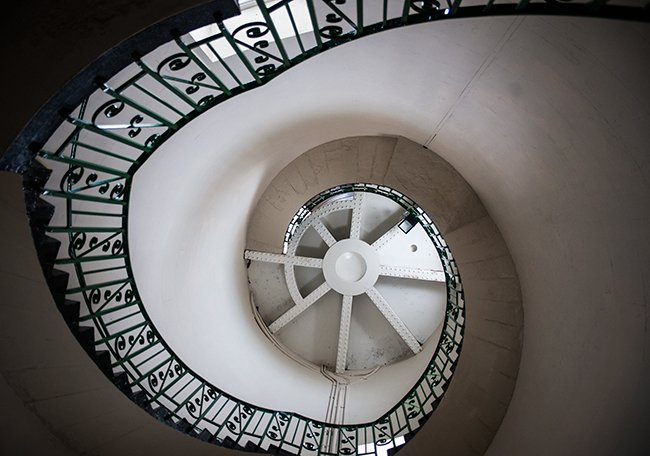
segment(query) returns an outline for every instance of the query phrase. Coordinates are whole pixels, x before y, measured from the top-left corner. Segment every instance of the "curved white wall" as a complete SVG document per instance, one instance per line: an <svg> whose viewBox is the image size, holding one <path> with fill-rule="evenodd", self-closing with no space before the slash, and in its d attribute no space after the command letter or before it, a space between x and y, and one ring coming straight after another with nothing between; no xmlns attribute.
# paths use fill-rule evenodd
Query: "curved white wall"
<svg viewBox="0 0 650 456"><path fill-rule="evenodd" d="M266 340L253 321L248 302L248 290L243 253L249 215L267 184L286 164L313 147L337 138L358 135L410 135L424 144L429 126L437 121L445 99L448 109L454 104L450 94L462 88L474 68L489 52L485 35L499 37L496 31L504 28L503 20L484 21L481 34L473 31L478 22L455 22L446 27L418 26L370 37L311 59L259 89L230 100L192 122L163 144L136 175L131 196L129 238L132 263L140 294L156 327L181 359L200 374L229 393L260 406L298 412L317 419L324 419L331 385L324 377L301 368L281 354ZM402 378L403 387L377 396L376 404L347 411L346 416L354 422L373 421L400 400L420 376L433 350L408 363L421 366ZM440 56L430 60L420 53L431 48ZM439 86L433 73L448 82ZM391 369L392 375L399 379L399 369ZM402 68L414 69L405 75Z"/></svg>
<svg viewBox="0 0 650 456"><path fill-rule="evenodd" d="M625 434L636 421L635 413L648 420L638 401L647 401L646 309L644 281L649 269L648 223L650 206L648 144L650 130L647 57L650 53L650 27L642 24L583 19L521 17L460 20L409 27L365 38L311 59L265 86L228 102L194 122L157 152L159 159L176 148L195 171L185 178L156 181L153 173L155 158L136 176L132 214L178 206L177 218L192 217L200 207L209 207L214 215L207 224L197 224L189 231L168 231L165 236L209 236L214 226L233 227L238 240L211 239L215 250L237 261L241 252L247 211L273 176L299 154L331 139L354 135L401 135L427 145L456 167L476 190L505 237L520 274L526 319L525 345L519 378L508 413L489 454L608 454L640 440L641 434ZM215 290L224 288L244 299L246 287L231 280L243 272L216 265L194 279L214 282ZM138 281L146 265L137 264L144 253L157 254L157 240L131 239ZM186 250L161 259L191 263L194 252ZM165 199L137 197L145 186L156 195L170 187ZM184 322L200 331L213 331L214 323ZM188 179L203 183L201 192L189 194ZM146 218L132 218L132 227L139 231ZM190 307L195 300L191 294L177 297ZM186 195L196 205L180 207ZM223 191L238 198L215 199ZM407 451L418 451L417 437ZM219 166L206 166L208 160L218 160ZM181 313L171 313L172 319L183 319Z"/></svg>

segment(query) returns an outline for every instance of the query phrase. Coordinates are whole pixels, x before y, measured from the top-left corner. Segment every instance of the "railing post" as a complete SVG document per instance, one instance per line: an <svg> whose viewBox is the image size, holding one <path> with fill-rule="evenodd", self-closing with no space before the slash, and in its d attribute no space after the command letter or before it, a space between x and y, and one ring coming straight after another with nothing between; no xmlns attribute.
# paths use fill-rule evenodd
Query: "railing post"
<svg viewBox="0 0 650 456"><path fill-rule="evenodd" d="M263 16L266 23L274 38L276 44L281 54L283 61L283 67L287 69L290 65L290 62L283 44L275 25L272 20L264 2L264 0L255 0Z"/></svg>

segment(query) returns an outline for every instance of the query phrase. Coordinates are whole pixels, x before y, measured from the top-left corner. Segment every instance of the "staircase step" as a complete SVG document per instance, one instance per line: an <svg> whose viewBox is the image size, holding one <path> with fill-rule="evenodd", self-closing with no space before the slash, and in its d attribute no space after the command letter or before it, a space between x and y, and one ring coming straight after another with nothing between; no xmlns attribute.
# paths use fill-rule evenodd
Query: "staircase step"
<svg viewBox="0 0 650 456"><path fill-rule="evenodd" d="M65 303L67 286L69 278L69 274L67 272L56 269L53 269L50 274L45 276L46 281L57 306L58 307L62 307Z"/></svg>
<svg viewBox="0 0 650 456"><path fill-rule="evenodd" d="M248 441L244 447L244 451L253 453L257 453L260 452L260 447L256 444L254 442Z"/></svg>
<svg viewBox="0 0 650 456"><path fill-rule="evenodd" d="M128 397L141 408L153 416L153 409L147 400L148 398L147 394L143 391L138 391L134 393L131 393Z"/></svg>
<svg viewBox="0 0 650 456"><path fill-rule="evenodd" d="M274 445L270 445L267 451L266 452L270 454L275 454L281 456L295 456L295 455Z"/></svg>
<svg viewBox="0 0 650 456"><path fill-rule="evenodd" d="M44 236L39 247L40 256L42 260L50 264L54 264L54 262L57 258L58 252L61 246L61 242L54 238L48 236Z"/></svg>
<svg viewBox="0 0 650 456"><path fill-rule="evenodd" d="M35 189L36 190L43 188L48 181L52 171L40 162L37 160L33 160L22 174L23 184L23 188Z"/></svg>
<svg viewBox="0 0 650 456"><path fill-rule="evenodd" d="M110 353L106 350L96 350L93 359L97 365L102 371L105 375L110 376L112 372L111 365L112 361L110 355Z"/></svg>
<svg viewBox="0 0 650 456"><path fill-rule="evenodd" d="M84 350L90 355L94 354L95 350L94 339L94 328L87 326L79 326L77 333L75 335L78 341Z"/></svg>
<svg viewBox="0 0 650 456"><path fill-rule="evenodd" d="M36 226L41 227L47 225L50 221L55 211L55 206L41 198L39 193L34 190L25 190L25 201L28 218L32 227Z"/></svg>
<svg viewBox="0 0 650 456"><path fill-rule="evenodd" d="M221 443L221 446L223 446L230 449L235 448L236 445L234 440L229 436L228 436L224 438Z"/></svg>
<svg viewBox="0 0 650 456"><path fill-rule="evenodd" d="M48 236L43 235L38 241L34 239L35 242L38 246L37 255L43 271L43 275L47 277L52 274L52 272L57 255L61 245L61 242Z"/></svg>
<svg viewBox="0 0 650 456"><path fill-rule="evenodd" d="M131 388L127 385L129 384L128 375L124 372L120 372L118 373L113 373L111 380L115 386L127 395L131 393Z"/></svg>
<svg viewBox="0 0 650 456"><path fill-rule="evenodd" d="M169 417L170 414L168 409L164 406L160 406L153 410L152 415L153 416L160 421L164 423L166 423L170 422Z"/></svg>
<svg viewBox="0 0 650 456"><path fill-rule="evenodd" d="M213 437L211 433L206 429L205 429L199 434L198 434L197 438L205 442L209 442L212 441Z"/></svg>
<svg viewBox="0 0 650 456"><path fill-rule="evenodd" d="M65 299L62 306L57 306L64 319L73 330L78 329L78 321L80 313L80 301Z"/></svg>

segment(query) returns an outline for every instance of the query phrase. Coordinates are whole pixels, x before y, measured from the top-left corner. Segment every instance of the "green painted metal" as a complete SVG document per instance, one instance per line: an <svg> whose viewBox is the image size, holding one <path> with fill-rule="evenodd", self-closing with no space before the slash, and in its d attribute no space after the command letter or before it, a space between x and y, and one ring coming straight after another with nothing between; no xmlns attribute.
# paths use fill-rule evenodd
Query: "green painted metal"
<svg viewBox="0 0 650 456"><path fill-rule="evenodd" d="M354 426L325 424L296 414L257 407L233 397L204 380L181 361L156 330L139 296L130 261L128 243L128 206L133 176L163 142L200 114L241 93L260 86L304 60L347 41L400 26L454 18L520 14L576 15L650 21L649 8L608 5L605 0L584 4L522 0L517 3L494 0L465 8L459 0L442 5L438 0L402 1L398 17L388 17L388 1L340 0L306 0L312 29L300 37L291 0L283 0L268 4L257 1L264 21L230 27L230 20L216 20L218 32L196 43L187 36L172 36L177 46L134 58L137 68L130 68L119 84L99 80L99 89L67 116L52 145L38 147L38 159L52 168L52 176L40 193L65 214L63 225L45 227L46 231L64 243L56 264L73 274L66 295L81 302L83 310L77 321L94 325L96 349L108 351L113 369L127 374L129 386L145 394L147 405L166 408L166 418L176 422L186 418L192 432L208 431L212 443L246 445L262 451L282 451L299 455L376 455L403 442L403 438L412 436L435 407L446 390L461 349L465 314L462 285L451 253L432 221L406 196L382 186L350 184L315 197L290 223L297 226L313 206L334 194L360 190L378 193L393 199L415 217L431 237L442 259L447 282L447 306L443 333L429 366L409 393L379 420ZM283 43L273 18L286 14L296 46ZM364 23L364 15L374 8L381 20L373 24ZM227 43L234 54L216 52L220 43Z"/></svg>
<svg viewBox="0 0 650 456"><path fill-rule="evenodd" d="M515 9L517 11L523 11L527 6L530 2L530 0L520 0Z"/></svg>
<svg viewBox="0 0 650 456"><path fill-rule="evenodd" d="M282 56L282 61L285 68L289 67L290 65L289 59L281 39L277 30L272 20L269 12L263 0L256 0L258 8L262 14L267 25L280 52Z"/></svg>
<svg viewBox="0 0 650 456"><path fill-rule="evenodd" d="M241 61L245 66L258 83L263 83L260 77L255 70L248 59L239 47L236 41L230 32L226 28L222 22L218 22L218 25L223 35L229 43Z"/></svg>

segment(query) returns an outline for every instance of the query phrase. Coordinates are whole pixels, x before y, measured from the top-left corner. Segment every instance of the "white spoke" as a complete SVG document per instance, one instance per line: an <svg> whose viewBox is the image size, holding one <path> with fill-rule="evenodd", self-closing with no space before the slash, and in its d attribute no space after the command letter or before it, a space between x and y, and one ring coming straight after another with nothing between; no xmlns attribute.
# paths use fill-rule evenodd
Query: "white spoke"
<svg viewBox="0 0 650 456"><path fill-rule="evenodd" d="M441 282L445 282L446 278L443 271L436 270L415 268L391 266L381 265L379 275L382 276L398 277L403 278L419 280Z"/></svg>
<svg viewBox="0 0 650 456"><path fill-rule="evenodd" d="M299 290L295 275L295 267L288 267L284 267L285 278L289 293L295 304L302 302L303 298Z"/></svg>
<svg viewBox="0 0 650 456"><path fill-rule="evenodd" d="M404 341L415 354L419 353L422 348L417 340L403 322L374 287L366 292L368 296L375 304L380 311L397 332Z"/></svg>
<svg viewBox="0 0 650 456"><path fill-rule="evenodd" d="M322 259L297 256L264 252L245 250L244 254L244 258L250 260L287 265L290 266L299 266L315 268L322 268Z"/></svg>
<svg viewBox="0 0 650 456"><path fill-rule="evenodd" d="M341 374L345 372L347 357L349 338L351 317L353 297L350 295L343 295L340 324L336 368L336 374Z"/></svg>
<svg viewBox="0 0 650 456"><path fill-rule="evenodd" d="M359 239L361 231L361 224L363 208L364 197L365 193L359 192L354 192L354 202L352 210L351 224L350 231L350 239Z"/></svg>
<svg viewBox="0 0 650 456"><path fill-rule="evenodd" d="M312 225L312 221L341 210L348 210L353 208L354 200L342 200L334 203L325 205L311 213L296 229L289 242L288 253L291 254L295 253L300 240L304 234L305 231Z"/></svg>
<svg viewBox="0 0 650 456"><path fill-rule="evenodd" d="M378 250L385 246L389 242L394 238L397 234L402 232L399 226L403 220L395 225L386 232L378 239L371 246L377 250Z"/></svg>
<svg viewBox="0 0 650 456"><path fill-rule="evenodd" d="M326 283L324 283L306 297L297 302L296 305L276 320L268 327L272 334L276 332L294 319L305 310L313 304L330 290L332 288Z"/></svg>
<svg viewBox="0 0 650 456"><path fill-rule="evenodd" d="M330 247L337 242L329 230L322 222L320 219L316 219L312 225L313 227L327 245L329 247Z"/></svg>

